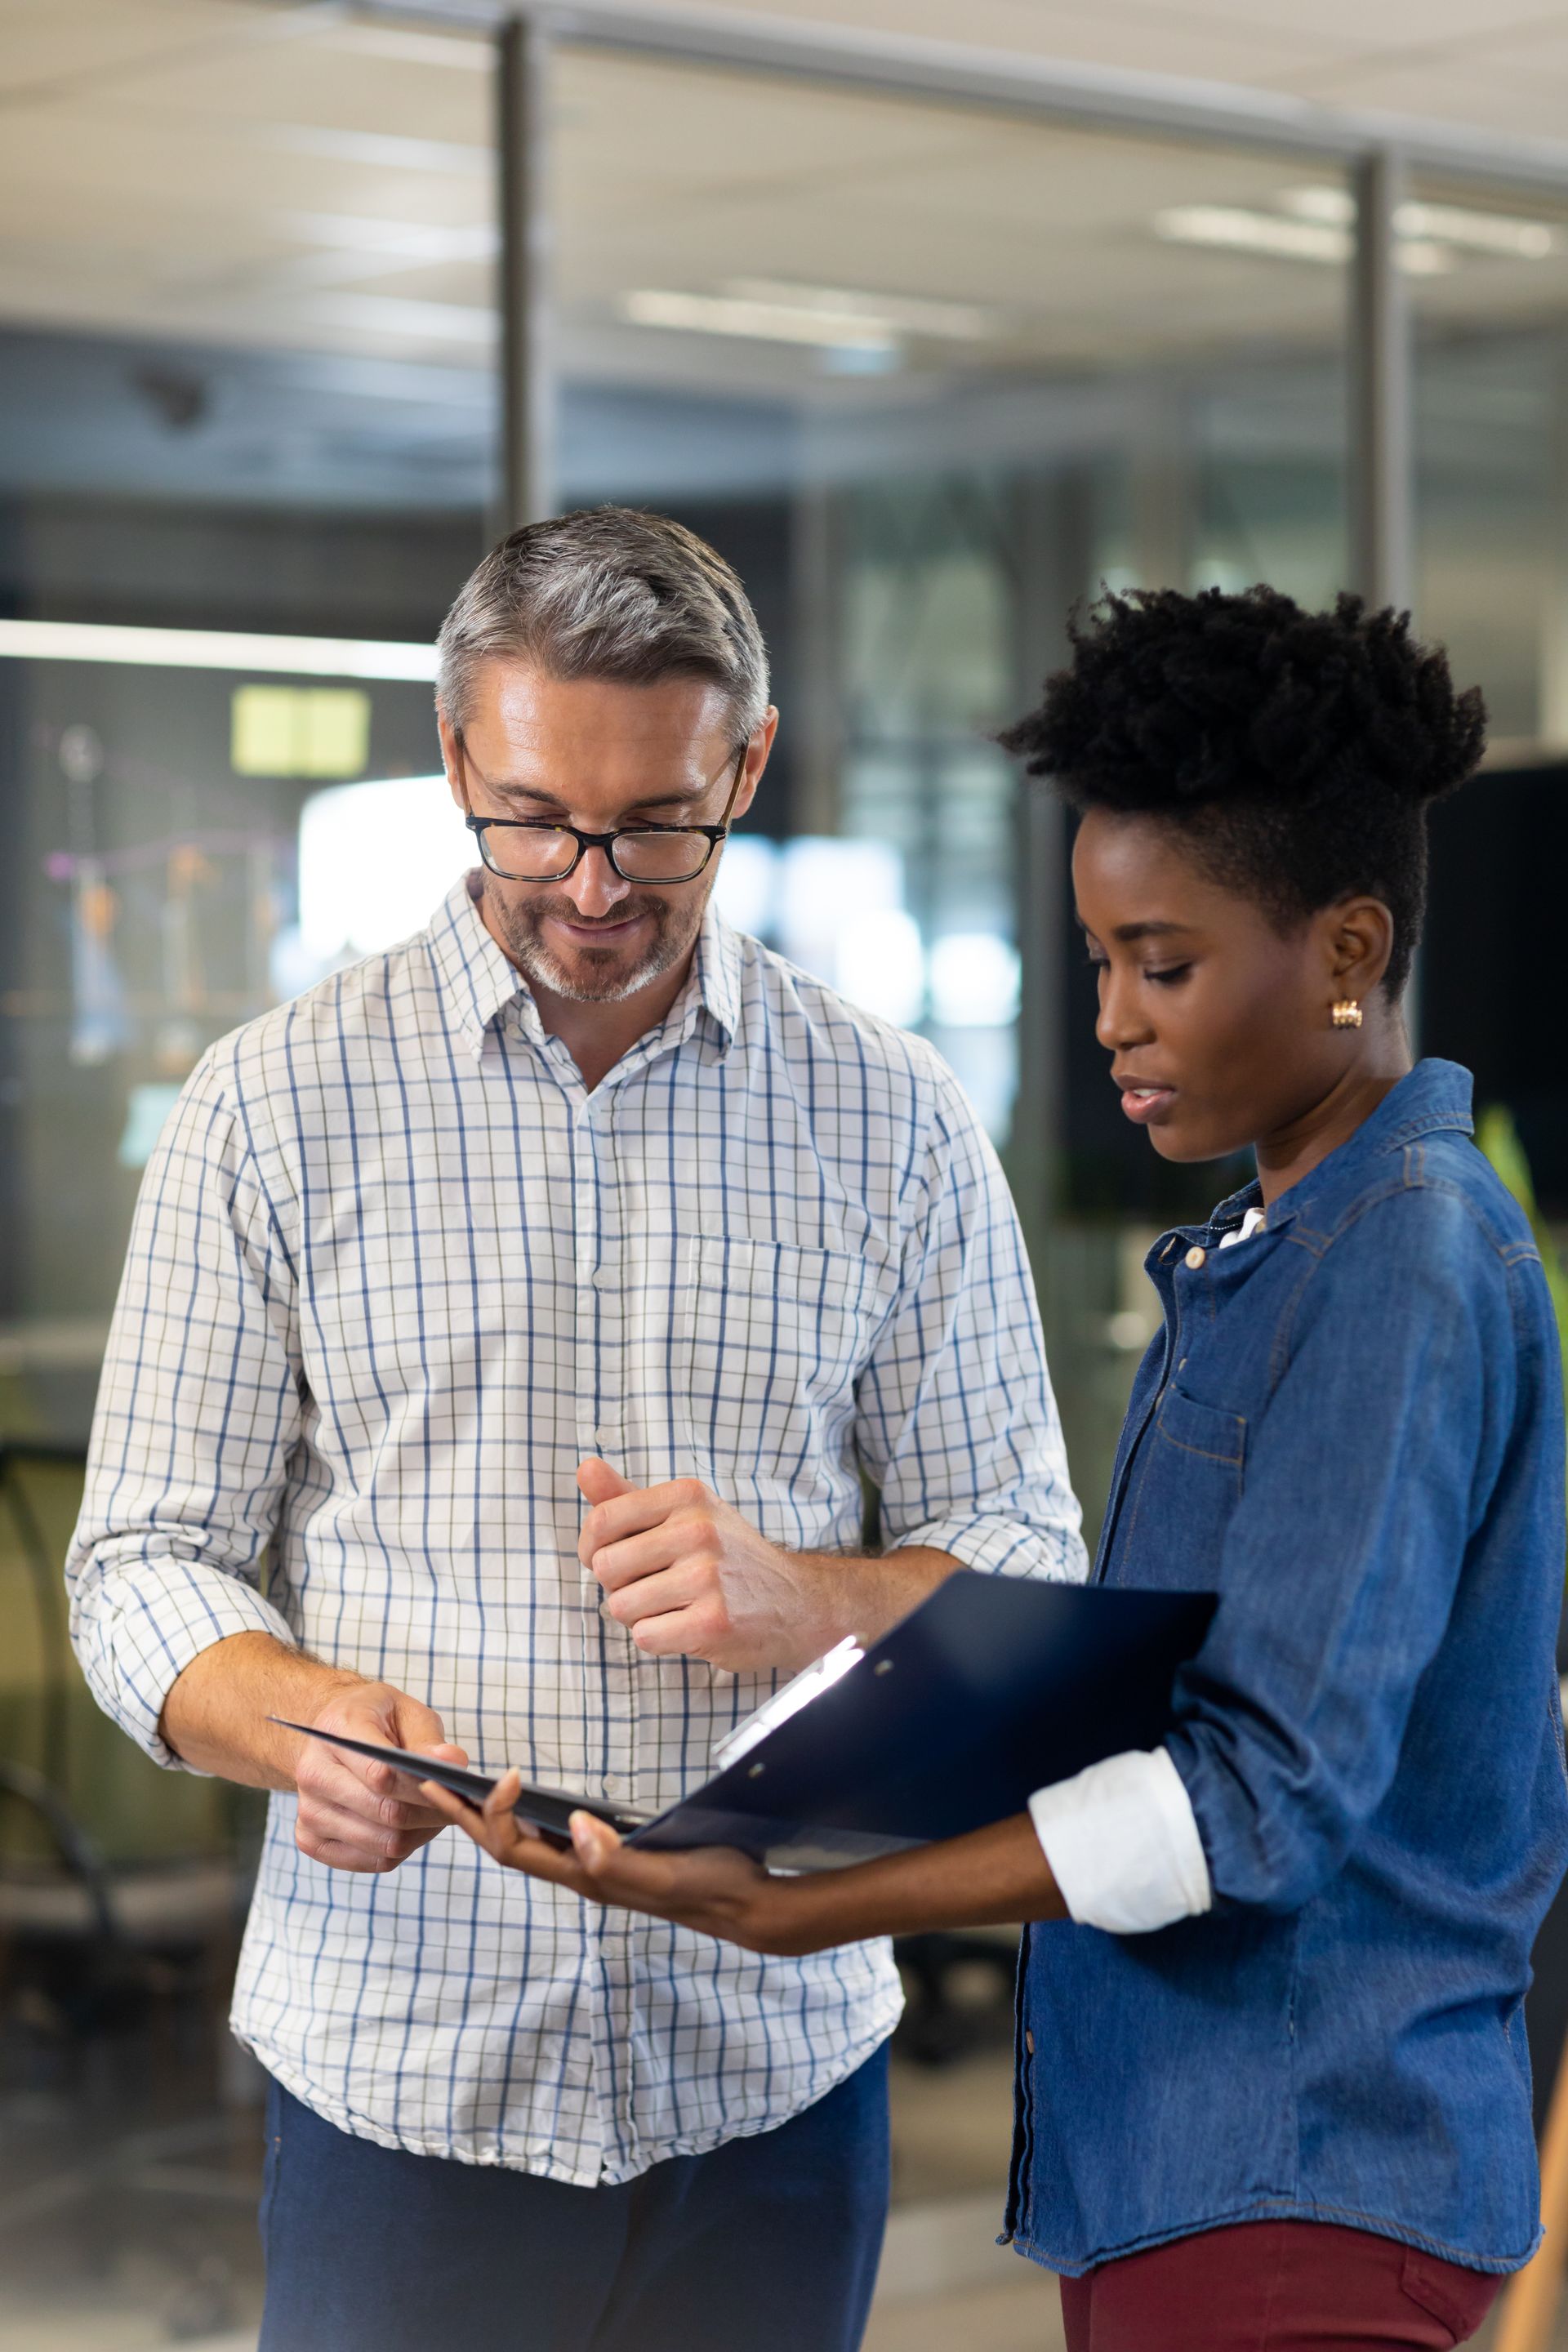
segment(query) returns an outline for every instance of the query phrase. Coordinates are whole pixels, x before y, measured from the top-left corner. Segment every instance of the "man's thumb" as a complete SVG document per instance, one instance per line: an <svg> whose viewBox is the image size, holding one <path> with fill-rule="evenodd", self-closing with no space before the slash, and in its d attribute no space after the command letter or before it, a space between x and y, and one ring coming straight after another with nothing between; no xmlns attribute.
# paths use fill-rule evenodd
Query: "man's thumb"
<svg viewBox="0 0 1568 2352"><path fill-rule="evenodd" d="M580 1491L590 1506L595 1506L633 1491L631 1484L601 1457L589 1457L579 1465L577 1482Z"/></svg>

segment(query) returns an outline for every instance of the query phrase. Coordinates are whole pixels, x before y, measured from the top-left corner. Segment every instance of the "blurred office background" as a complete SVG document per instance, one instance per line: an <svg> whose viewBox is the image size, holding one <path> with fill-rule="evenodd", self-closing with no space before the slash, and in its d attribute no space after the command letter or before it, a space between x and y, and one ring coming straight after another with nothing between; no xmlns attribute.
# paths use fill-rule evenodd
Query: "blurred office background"
<svg viewBox="0 0 1568 2352"><path fill-rule="evenodd" d="M1128 0L832 5L580 7L506 35L488 1L2 0L0 47L0 2336L19 2348L245 2340L256 2306L254 2079L221 2033L255 1806L216 1784L159 1776L94 1714L68 1660L57 1580L138 1174L181 1082L208 1041L334 967L416 929L467 858L436 771L429 644L450 596L500 529L528 512L614 499L661 507L708 535L742 572L773 646L784 725L766 791L725 857L720 889L735 919L945 1054L1005 1155L1028 1231L1075 1471L1092 1529L1128 1379L1153 1318L1140 1265L1150 1234L1217 1189L1162 1169L1115 1110L1068 914L1061 824L993 744L1060 656L1068 605L1105 585L1272 583L1314 603L1348 584L1406 602L1489 698L1496 741L1485 784L1437 824L1433 935L1415 1003L1423 1042L1467 1059L1517 1128L1546 1217L1568 1219L1568 1099L1554 1027L1568 740L1568 5L1504 29L1480 0L1354 9L1341 0ZM1007 2142L1006 1947L917 1949L899 2092L900 2205L877 2343L943 2342L942 2296L961 2293L972 2345L1054 2343L1054 2293L987 2248ZM374 806L385 862L346 862Z"/></svg>

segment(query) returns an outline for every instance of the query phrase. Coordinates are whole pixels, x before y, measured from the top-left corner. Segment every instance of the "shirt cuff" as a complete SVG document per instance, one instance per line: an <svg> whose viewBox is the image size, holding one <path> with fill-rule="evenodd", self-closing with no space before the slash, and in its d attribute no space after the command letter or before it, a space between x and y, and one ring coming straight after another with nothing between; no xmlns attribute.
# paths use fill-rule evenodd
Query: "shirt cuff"
<svg viewBox="0 0 1568 2352"><path fill-rule="evenodd" d="M1097 1762L1072 1778L1035 1792L1028 1803L1037 1836L1072 1919L1116 1934L1147 1933L1211 1909L1213 1897L1209 1871L1189 1796L1167 1748L1131 1751Z"/></svg>
<svg viewBox="0 0 1568 2352"><path fill-rule="evenodd" d="M887 1551L920 1546L945 1552L966 1567L979 1571L1077 1583L1088 1580L1089 1559L1076 1526L1047 1527L994 1514L974 1514L942 1518L903 1530L887 1539Z"/></svg>
<svg viewBox="0 0 1568 2352"><path fill-rule="evenodd" d="M178 1677L201 1652L233 1634L262 1631L290 1649L298 1646L298 1637L284 1617L245 1580L199 1561L127 1561L106 1571L83 1570L73 1611L73 1638L84 1674L99 1704L155 1763L166 1769L199 1772L170 1748L160 1732L163 1706Z"/></svg>

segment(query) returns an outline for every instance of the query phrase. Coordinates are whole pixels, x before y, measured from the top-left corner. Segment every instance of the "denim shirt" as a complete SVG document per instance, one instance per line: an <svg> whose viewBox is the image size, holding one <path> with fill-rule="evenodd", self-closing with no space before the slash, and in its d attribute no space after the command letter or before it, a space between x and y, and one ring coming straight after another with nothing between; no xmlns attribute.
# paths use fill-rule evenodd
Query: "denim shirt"
<svg viewBox="0 0 1568 2352"><path fill-rule="evenodd" d="M1164 1235L1148 1257L1165 1322L1140 1369L1118 1454L1097 1577L1120 1587L1216 1590L1220 1601L1205 1646L1178 1679L1170 1750L1192 1802L1213 1883L1213 1910L1152 1934L1120 1936L1063 1921L1028 1930L1021 1975L1018 2120L1007 2226L1022 2251L1064 2273L1213 2226L1280 2216L1363 2228L1486 2272L1521 2266L1538 2241L1538 2189L1522 2010L1532 1939L1568 1860L1568 1802L1553 1643L1565 1573L1561 1343L1529 1223L1472 1143L1468 1072L1428 1059L1398 1085L1356 1134L1269 1208L1266 1230L1233 1249L1216 1246L1260 1196L1251 1185L1201 1226Z"/></svg>

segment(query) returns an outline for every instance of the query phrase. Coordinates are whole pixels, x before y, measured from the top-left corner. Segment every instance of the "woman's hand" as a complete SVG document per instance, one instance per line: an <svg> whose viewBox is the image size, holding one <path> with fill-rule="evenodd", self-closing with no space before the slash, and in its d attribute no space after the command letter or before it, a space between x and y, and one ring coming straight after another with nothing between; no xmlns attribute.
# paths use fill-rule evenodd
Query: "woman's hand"
<svg viewBox="0 0 1568 2352"><path fill-rule="evenodd" d="M1026 1812L953 1840L916 1847L856 1866L797 1876L775 1876L733 1848L648 1852L625 1844L614 1830L585 1811L572 1814L569 1850L524 1829L510 1810L522 1783L514 1770L498 1782L481 1811L432 1784L422 1784L421 1796L501 1864L568 1888L587 1899L648 1913L761 1953L795 1957L876 1936L971 1926L1065 1918L1067 1912Z"/></svg>
<svg viewBox="0 0 1568 2352"><path fill-rule="evenodd" d="M511 1810L522 1782L513 1769L502 1776L481 1810L434 1784L422 1784L420 1795L503 1865L569 1888L587 1899L647 1913L762 1953L797 1956L839 1939L831 1935L813 1937L802 1914L808 1882L774 1877L739 1850L722 1847L647 1853L626 1846L614 1828L584 1811L571 1815L572 1847L559 1846L526 1828Z"/></svg>

